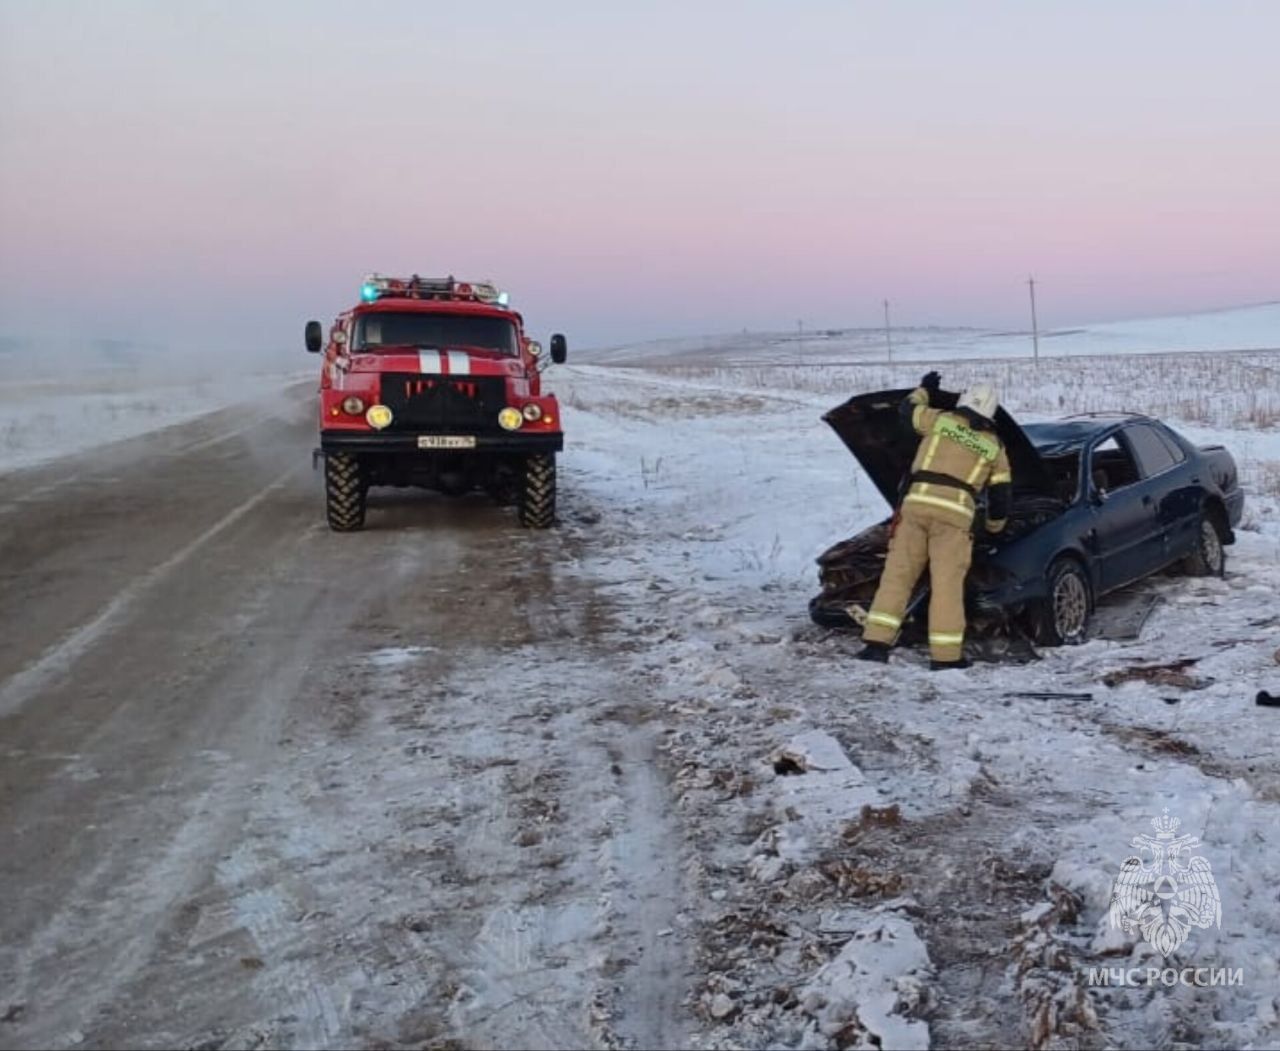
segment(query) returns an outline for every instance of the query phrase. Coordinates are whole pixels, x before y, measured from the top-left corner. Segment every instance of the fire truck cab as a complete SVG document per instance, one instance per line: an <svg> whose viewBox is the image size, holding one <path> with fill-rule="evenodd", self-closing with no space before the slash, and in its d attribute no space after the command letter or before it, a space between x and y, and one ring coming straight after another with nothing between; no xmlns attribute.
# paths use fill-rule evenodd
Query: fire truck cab
<svg viewBox="0 0 1280 1051"><path fill-rule="evenodd" d="M325 337L320 321L308 321L305 330L306 349L324 356L319 392L320 446L316 454L324 460L327 520L332 530L346 532L363 528L370 486L419 486L454 495L484 488L502 503L516 503L521 524L546 529L555 519L556 455L563 447L560 412L555 396L543 391L541 372L549 364L540 344L526 336L522 318L492 283L413 277L391 278L375 274L363 280L359 304L338 315ZM566 338L558 333L550 338L549 359L556 364L566 360Z"/></svg>

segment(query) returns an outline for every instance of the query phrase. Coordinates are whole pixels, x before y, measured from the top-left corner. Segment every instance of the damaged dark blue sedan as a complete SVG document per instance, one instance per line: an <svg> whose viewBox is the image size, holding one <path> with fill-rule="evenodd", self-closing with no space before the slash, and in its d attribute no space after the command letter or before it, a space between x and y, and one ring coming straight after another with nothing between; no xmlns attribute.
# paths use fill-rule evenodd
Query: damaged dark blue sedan
<svg viewBox="0 0 1280 1051"><path fill-rule="evenodd" d="M1133 414L1097 414L1021 426L1002 408L995 421L1011 461L1014 487L1013 510L1005 532L977 543L965 595L972 638L995 634L1018 636L1042 645L1079 643L1088 637L1090 617L1100 597L1173 566L1193 575L1220 575L1245 503L1232 455L1222 446L1198 447L1157 419ZM901 427L898 407L907 390L856 395L824 416L892 507L896 506L918 439ZM812 620L825 627L859 629L875 593L888 548L889 519L829 549L818 559L822 591L809 603ZM912 596L904 626L904 641L923 632L929 582L926 574ZM939 392L933 403L951 408L957 395ZM985 537L979 523L974 535Z"/></svg>

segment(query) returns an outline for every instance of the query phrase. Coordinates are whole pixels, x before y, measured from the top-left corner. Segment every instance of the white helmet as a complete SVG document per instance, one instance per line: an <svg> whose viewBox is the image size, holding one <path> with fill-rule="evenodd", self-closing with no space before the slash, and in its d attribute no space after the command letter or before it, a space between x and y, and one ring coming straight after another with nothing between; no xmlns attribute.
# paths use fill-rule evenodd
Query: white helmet
<svg viewBox="0 0 1280 1051"><path fill-rule="evenodd" d="M983 383L977 383L967 388L961 395L958 401L958 408L967 408L980 415L989 419L993 419L999 405L999 398L997 390L991 385Z"/></svg>

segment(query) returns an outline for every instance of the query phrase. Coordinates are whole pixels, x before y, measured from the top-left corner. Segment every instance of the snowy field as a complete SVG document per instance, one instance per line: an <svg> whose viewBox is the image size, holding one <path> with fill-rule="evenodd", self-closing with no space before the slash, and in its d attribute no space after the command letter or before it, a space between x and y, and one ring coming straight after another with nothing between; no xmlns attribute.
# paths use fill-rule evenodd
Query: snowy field
<svg viewBox="0 0 1280 1051"><path fill-rule="evenodd" d="M891 354L895 360L930 361L1031 357L1033 353L1032 331L1024 330L908 325L893 328L887 337L883 327L824 329L782 332L749 332L658 340L591 350L586 359L594 363L628 365L683 364L697 358L723 365L847 363L885 361ZM1041 317L1040 354L1044 357L1280 349L1280 301L1258 305L1179 315L1068 327L1047 327Z"/></svg>
<svg viewBox="0 0 1280 1051"><path fill-rule="evenodd" d="M164 353L161 349L111 341L82 344L58 343L51 348L34 341L0 339L0 470L26 468L68 454L143 434L214 412L275 397L288 385L315 378L316 371L300 352L292 366L282 354L261 359ZM227 419L245 418L233 411Z"/></svg>

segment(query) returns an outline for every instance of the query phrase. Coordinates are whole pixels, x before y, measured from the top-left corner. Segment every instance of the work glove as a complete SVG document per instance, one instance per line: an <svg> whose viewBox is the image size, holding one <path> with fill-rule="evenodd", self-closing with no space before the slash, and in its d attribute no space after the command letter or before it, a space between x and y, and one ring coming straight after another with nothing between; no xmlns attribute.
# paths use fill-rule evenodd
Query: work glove
<svg viewBox="0 0 1280 1051"><path fill-rule="evenodd" d="M935 370L929 372L923 376L920 382L920 387L931 393L937 392L940 388L941 378L939 373Z"/></svg>

